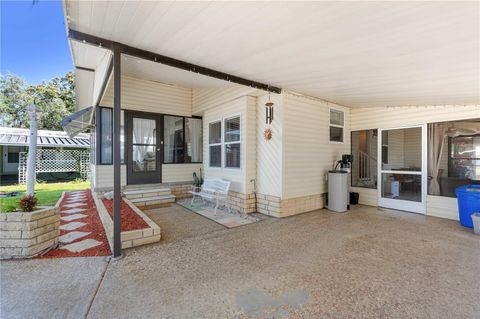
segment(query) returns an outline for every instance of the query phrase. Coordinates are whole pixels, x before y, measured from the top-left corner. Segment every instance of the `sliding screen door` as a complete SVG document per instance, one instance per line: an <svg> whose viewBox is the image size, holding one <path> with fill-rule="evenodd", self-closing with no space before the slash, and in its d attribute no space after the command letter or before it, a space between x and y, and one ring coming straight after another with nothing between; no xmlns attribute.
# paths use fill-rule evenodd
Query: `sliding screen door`
<svg viewBox="0 0 480 319"><path fill-rule="evenodd" d="M416 126L396 129L387 129L379 130L378 152L379 156L378 179L379 183L378 200L379 206L389 208L425 214L426 186L427 181L426 176L426 126Z"/></svg>

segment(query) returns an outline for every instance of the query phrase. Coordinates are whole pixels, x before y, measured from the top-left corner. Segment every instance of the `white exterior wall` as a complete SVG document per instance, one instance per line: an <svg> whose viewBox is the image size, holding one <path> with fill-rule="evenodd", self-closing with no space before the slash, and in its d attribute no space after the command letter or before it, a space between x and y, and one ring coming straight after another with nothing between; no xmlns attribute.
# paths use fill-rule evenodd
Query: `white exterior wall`
<svg viewBox="0 0 480 319"><path fill-rule="evenodd" d="M142 79L135 78L128 76L122 76L121 99L122 109L134 110L146 112L159 113L183 116L192 116L192 90L188 88L180 87ZM102 106L113 107L113 81L110 81L104 96L100 104Z"/></svg>
<svg viewBox="0 0 480 319"><path fill-rule="evenodd" d="M192 116L192 90L190 89L132 77L123 75L122 78L122 109L182 116ZM162 164L162 182L166 183L179 182L193 182L193 172L199 173L201 165L203 164ZM91 165L91 184L94 189L105 189L113 187L113 165ZM113 81L110 81L100 104L102 106L113 107ZM126 165L121 165L122 186L126 186Z"/></svg>
<svg viewBox="0 0 480 319"><path fill-rule="evenodd" d="M192 90L192 114L200 116L206 111L212 108L217 107L230 101L237 99L238 97L250 95L251 96L255 96L259 94L258 90L253 88L238 85L234 86L221 88L197 88Z"/></svg>
<svg viewBox="0 0 480 319"><path fill-rule="evenodd" d="M284 96L283 142L284 178L284 187L282 199L286 199L327 193L327 182L325 176L329 170L333 168L334 161L341 159L342 154L350 154L350 109L345 107L315 99L286 92ZM343 111L345 116L344 143L333 143L329 141L329 117L330 107Z"/></svg>
<svg viewBox="0 0 480 319"><path fill-rule="evenodd" d="M245 194L253 192L253 182L249 181L256 177L256 168L254 164L256 157L256 142L255 133L256 113L255 109L256 105L256 98L247 96L243 96L209 109L203 113L203 137L204 141L203 148L203 154L205 174L205 178L219 177L231 181L231 190ZM224 119L232 117L240 114L241 140L241 151L240 168L225 168L209 167L209 123L220 120L222 123L222 135L224 132ZM222 166L225 159L224 152L224 147L222 147Z"/></svg>
<svg viewBox="0 0 480 319"><path fill-rule="evenodd" d="M113 189L113 165L92 165L91 168L93 168L92 172L93 174L91 178L91 183L92 183L91 187L95 190L100 190ZM126 186L126 165L121 165L121 186Z"/></svg>
<svg viewBox="0 0 480 319"><path fill-rule="evenodd" d="M472 105L468 106L438 106L377 108L359 108L351 110L351 119L350 126L351 130L359 130L381 128L395 128L405 126L421 124L477 118L480 118L480 105ZM427 195L427 215L452 219L458 219L458 210L455 198ZM368 205L377 206L377 189L355 188L352 187L352 191L359 192L360 196L360 203Z"/></svg>
<svg viewBox="0 0 480 319"><path fill-rule="evenodd" d="M351 110L351 122L350 130L359 130L381 128L389 128L413 125L446 121L451 121L474 118L480 117L480 105L472 105L468 106L431 106L411 107L355 108Z"/></svg>
<svg viewBox="0 0 480 319"><path fill-rule="evenodd" d="M193 173L195 172L199 178L200 174L200 169L204 165L201 163L193 163L189 164L162 164L162 183L185 182L193 182Z"/></svg>
<svg viewBox="0 0 480 319"><path fill-rule="evenodd" d="M257 115L256 132L257 145L256 156L257 174L256 172L257 193L265 195L269 195L278 197L282 197L283 187L283 134L283 115L284 111L283 102L283 95L271 94L270 97L274 105L274 119L270 125L265 124L265 104L268 100L268 93L257 98L257 104L256 111ZM268 141L264 139L264 132L267 127L272 130L272 139Z"/></svg>

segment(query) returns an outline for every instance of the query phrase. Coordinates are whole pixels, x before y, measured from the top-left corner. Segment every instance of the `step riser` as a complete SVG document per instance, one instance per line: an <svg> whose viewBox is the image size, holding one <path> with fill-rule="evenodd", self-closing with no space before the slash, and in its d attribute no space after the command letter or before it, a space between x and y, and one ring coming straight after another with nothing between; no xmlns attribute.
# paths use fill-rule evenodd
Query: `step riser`
<svg viewBox="0 0 480 319"><path fill-rule="evenodd" d="M153 208L166 207L171 206L171 204L175 203L175 199L173 198L169 199L157 200L151 200L143 202L144 201L134 203L134 205L141 209L149 209Z"/></svg>
<svg viewBox="0 0 480 319"><path fill-rule="evenodd" d="M124 191L143 190L157 189L164 188L169 188L167 185L163 184L147 184L143 185L128 185L124 187Z"/></svg>
<svg viewBox="0 0 480 319"><path fill-rule="evenodd" d="M164 196L171 195L171 191L163 191L161 192L150 192L139 194L125 194L125 197L129 199L134 199L146 197Z"/></svg>

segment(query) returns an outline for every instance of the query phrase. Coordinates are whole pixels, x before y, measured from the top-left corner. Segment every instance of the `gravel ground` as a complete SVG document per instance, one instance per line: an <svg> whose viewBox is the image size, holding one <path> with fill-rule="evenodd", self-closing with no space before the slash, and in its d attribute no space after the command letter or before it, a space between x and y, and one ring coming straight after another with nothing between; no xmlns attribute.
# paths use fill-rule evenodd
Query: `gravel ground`
<svg viewBox="0 0 480 319"><path fill-rule="evenodd" d="M232 229L223 229L207 224L198 227L199 219L191 217L189 228L195 235L167 235L178 227L182 228L189 223L182 218L177 225L173 216L162 228L166 240L158 244L126 250L122 260L110 263L88 313L88 318L438 318L480 318L478 271L480 260L480 238L452 221L362 206L357 206L347 214L336 214L323 210L282 219L265 219L260 222ZM62 304L52 298L30 298L38 293L56 295L63 299L68 296L78 304L73 305L65 304L63 312L55 312L50 317L77 317L75 309L85 309L86 294L91 292L101 274L101 266L90 274L81 264L75 266L67 260L59 260L42 269L39 263L45 261L7 262L2 264L2 316L11 317L21 314L31 318L28 314L41 313L50 305L55 308ZM67 288L69 279L91 288L84 290L85 296L71 293ZM42 289L40 283L49 279L59 281ZM30 297L21 309L23 295ZM17 305L4 307L4 295L8 295L5 304ZM82 283L76 275L89 282ZM66 279L58 280L66 272ZM41 282L33 274L40 274Z"/></svg>

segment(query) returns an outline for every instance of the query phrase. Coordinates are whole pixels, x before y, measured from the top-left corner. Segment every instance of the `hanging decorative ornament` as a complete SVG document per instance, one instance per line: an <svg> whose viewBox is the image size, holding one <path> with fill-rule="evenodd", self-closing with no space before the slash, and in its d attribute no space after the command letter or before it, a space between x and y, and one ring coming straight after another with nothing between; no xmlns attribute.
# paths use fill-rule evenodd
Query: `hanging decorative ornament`
<svg viewBox="0 0 480 319"><path fill-rule="evenodd" d="M264 132L264 139L268 141L271 140L272 136L272 132L271 128L266 128Z"/></svg>
<svg viewBox="0 0 480 319"><path fill-rule="evenodd" d="M271 124L273 120L274 116L274 107L273 109L274 104L271 100L270 97L270 93L269 91L268 101L265 105L266 109L266 124Z"/></svg>

